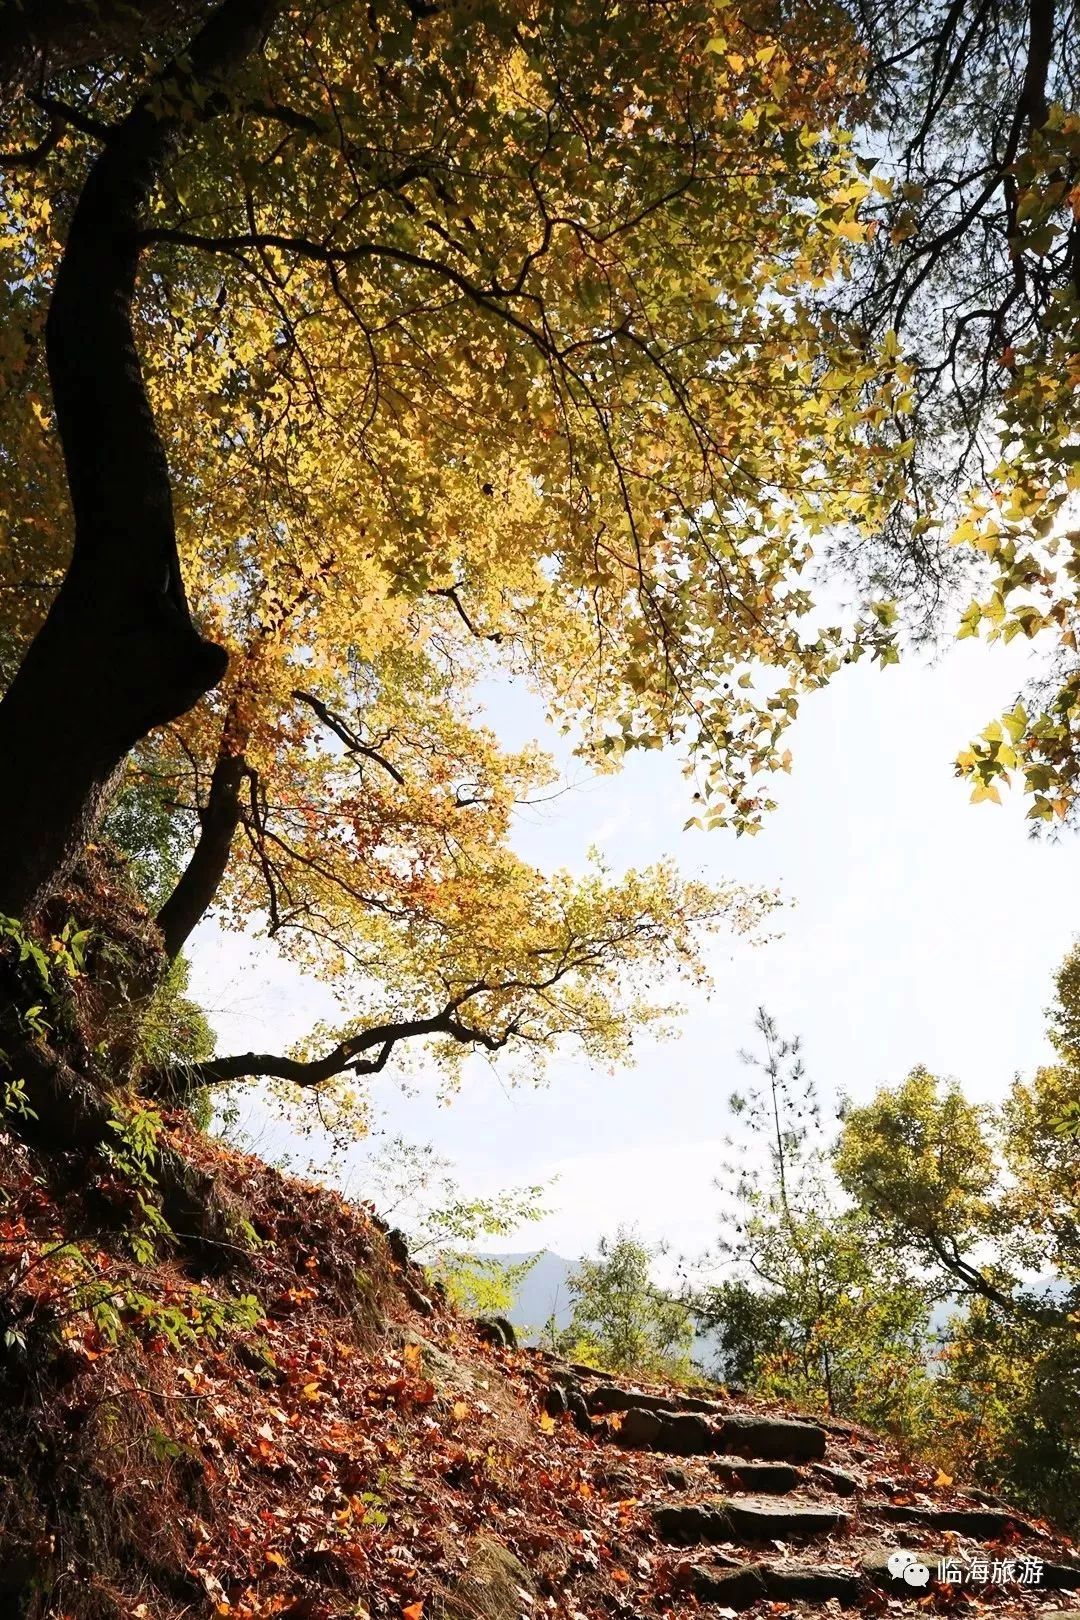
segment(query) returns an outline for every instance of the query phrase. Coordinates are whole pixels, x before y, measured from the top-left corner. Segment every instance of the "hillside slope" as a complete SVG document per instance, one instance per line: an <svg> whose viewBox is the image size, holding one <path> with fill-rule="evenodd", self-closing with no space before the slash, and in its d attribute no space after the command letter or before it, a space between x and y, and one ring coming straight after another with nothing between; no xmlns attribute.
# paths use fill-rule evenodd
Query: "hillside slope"
<svg viewBox="0 0 1080 1620"><path fill-rule="evenodd" d="M243 1241L176 1242L171 1258L133 1263L117 1209L130 1215L129 1187L105 1170L56 1191L27 1147L0 1137L0 1615L3 1620L194 1620L198 1617L407 1620L512 1620L523 1615L641 1617L837 1605L872 1614L989 1607L1012 1616L1080 1611L1080 1557L1067 1542L978 1493L935 1483L933 1469L906 1466L883 1440L843 1424L823 1425L727 1398L723 1391L620 1386L593 1372L499 1345L443 1305L375 1214L218 1147L172 1119L169 1142L243 1212ZM962 1581L942 1583L937 1562L955 1558ZM905 1580L897 1551L927 1567Z"/></svg>

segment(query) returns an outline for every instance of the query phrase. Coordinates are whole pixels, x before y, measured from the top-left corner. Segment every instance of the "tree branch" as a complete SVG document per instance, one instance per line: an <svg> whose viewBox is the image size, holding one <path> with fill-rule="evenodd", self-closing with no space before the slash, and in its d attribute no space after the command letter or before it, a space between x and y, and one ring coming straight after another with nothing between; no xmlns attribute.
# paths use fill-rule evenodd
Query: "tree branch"
<svg viewBox="0 0 1080 1620"><path fill-rule="evenodd" d="M159 38L178 26L189 27L211 10L212 0L26 0L21 4L8 2L0 11L0 85L9 91L33 81L45 83L61 71L85 67L114 52L152 51Z"/></svg>
<svg viewBox="0 0 1080 1620"><path fill-rule="evenodd" d="M231 705L224 723L206 805L199 812L201 827L199 839L183 873L156 916L169 960L175 960L212 903L226 870L234 836L241 819L241 790L248 769L243 750L247 739L240 727L235 705Z"/></svg>
<svg viewBox="0 0 1080 1620"><path fill-rule="evenodd" d="M296 688L292 694L295 699L310 707L320 720L342 741L350 755L360 755L378 764L400 785L405 785L405 777L399 769L371 744L365 743L345 720L314 695Z"/></svg>
<svg viewBox="0 0 1080 1620"><path fill-rule="evenodd" d="M477 994L495 987L480 982L454 998L430 1017L378 1024L342 1042L321 1058L307 1061L278 1055L249 1053L220 1058L183 1068L170 1067L152 1072L145 1084L150 1095L177 1097L203 1087L244 1079L267 1078L283 1079L305 1088L316 1088L344 1073L361 1075L381 1072L398 1042L433 1035L444 1035L463 1045L477 1045L489 1051L501 1050L519 1030L514 1019L499 1034L469 1026L457 1016L461 1007ZM372 1059L363 1055L374 1050L376 1054Z"/></svg>
<svg viewBox="0 0 1080 1620"><path fill-rule="evenodd" d="M540 352L550 356L556 353L555 346L543 331L508 308L505 301L516 294L516 289L498 286L482 287L444 260L379 242L362 242L341 248L303 238L268 232L244 233L210 236L176 227L154 227L141 230L137 239L143 244L166 243L242 259L246 251L272 249L329 266L351 264L375 257L433 274L454 286L471 302L513 327L532 342Z"/></svg>
<svg viewBox="0 0 1080 1620"><path fill-rule="evenodd" d="M1031 1305L999 1288L981 1271L963 1258L955 1239L946 1240L937 1233L926 1233L929 1247L946 1271L964 1286L968 1291L996 1305L1008 1316L1020 1315L1041 1323L1055 1324L1060 1322L1060 1313Z"/></svg>
<svg viewBox="0 0 1080 1620"><path fill-rule="evenodd" d="M454 585L449 587L432 588L428 591L429 595L449 600L459 616L473 636L499 644L504 639L502 632L484 632L475 625L462 603L458 593L461 586ZM485 494L490 486L484 486Z"/></svg>

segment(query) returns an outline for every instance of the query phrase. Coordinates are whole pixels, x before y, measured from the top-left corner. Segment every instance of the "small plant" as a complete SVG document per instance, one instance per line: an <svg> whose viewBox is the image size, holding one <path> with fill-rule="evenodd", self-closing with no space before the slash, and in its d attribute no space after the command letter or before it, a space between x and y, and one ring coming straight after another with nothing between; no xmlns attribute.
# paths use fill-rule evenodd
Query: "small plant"
<svg viewBox="0 0 1080 1620"><path fill-rule="evenodd" d="M191 1292L182 1304L163 1304L142 1290L128 1286L120 1290L110 1288L88 1302L87 1308L97 1331L109 1343L117 1343L125 1329L139 1332L150 1339L163 1338L175 1350L209 1340L216 1343L233 1331L251 1330L262 1317L261 1307L254 1295L245 1295L235 1299L218 1297L198 1291Z"/></svg>
<svg viewBox="0 0 1080 1620"><path fill-rule="evenodd" d="M155 1108L135 1102L109 1120L110 1129L115 1133L116 1141L102 1149L107 1161L131 1191L138 1213L138 1220L131 1234L132 1253L140 1263L147 1264L154 1258L158 1240L174 1242L176 1237L157 1204L157 1183L154 1172L157 1155L157 1144L162 1124L161 1117Z"/></svg>
<svg viewBox="0 0 1080 1620"><path fill-rule="evenodd" d="M29 1105L26 1095L25 1082L21 1079L3 1080L2 1100L4 1110L28 1122L37 1119L37 1114Z"/></svg>
<svg viewBox="0 0 1080 1620"><path fill-rule="evenodd" d="M91 930L79 928L73 919L69 919L60 932L43 944L30 935L18 919L0 913L0 964L6 966L7 985L0 989L0 1042L44 1040L54 1027L63 982L70 984L84 975ZM0 1043L0 1060L8 1055Z"/></svg>

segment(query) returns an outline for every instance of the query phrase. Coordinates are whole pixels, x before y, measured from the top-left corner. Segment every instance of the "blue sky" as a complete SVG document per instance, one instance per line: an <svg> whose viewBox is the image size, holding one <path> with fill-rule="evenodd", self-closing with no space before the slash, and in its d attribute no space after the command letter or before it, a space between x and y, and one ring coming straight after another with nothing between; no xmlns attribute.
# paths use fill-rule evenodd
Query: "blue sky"
<svg viewBox="0 0 1080 1620"><path fill-rule="evenodd" d="M524 855L547 866L580 866L592 844L618 869L673 854L686 871L781 888L789 904L776 921L781 937L759 946L721 941L710 954L715 990L690 1000L679 1041L641 1041L637 1067L614 1074L591 1069L570 1054L551 1063L546 1089L514 1091L486 1061L472 1060L460 1095L440 1106L433 1083L405 1096L387 1075L376 1092L382 1128L434 1146L454 1162L464 1189L488 1193L511 1184L551 1181L551 1216L500 1245L505 1248L549 1247L574 1258L622 1222L685 1253L697 1253L713 1236L719 1196L713 1184L731 1123L725 1099L745 1075L737 1052L752 1042L754 1009L764 1002L785 1033L801 1035L808 1067L827 1099L841 1090L860 1100L920 1063L960 1079L971 1097L998 1098L1013 1074L1047 1058L1043 1018L1054 970L1080 926L1080 841L1066 833L1057 843L1030 840L1023 801L973 807L950 765L955 753L1013 697L1030 666L1026 647L988 648L966 641L935 663L916 657L883 671L860 664L807 702L792 734L793 772L778 782L780 807L757 838L684 831L690 790L674 757L650 754L632 760L620 776L594 779L521 820L517 840ZM224 1050L279 1050L331 1010L328 996L256 941L225 937L210 923L195 937L192 990L210 1011ZM490 717L508 744L544 735L543 715L525 691L509 686L491 692ZM254 1099L245 1116L254 1140L271 1156L291 1147L299 1165L320 1152L317 1141L291 1142ZM353 1194L367 1197L362 1150L339 1177Z"/></svg>

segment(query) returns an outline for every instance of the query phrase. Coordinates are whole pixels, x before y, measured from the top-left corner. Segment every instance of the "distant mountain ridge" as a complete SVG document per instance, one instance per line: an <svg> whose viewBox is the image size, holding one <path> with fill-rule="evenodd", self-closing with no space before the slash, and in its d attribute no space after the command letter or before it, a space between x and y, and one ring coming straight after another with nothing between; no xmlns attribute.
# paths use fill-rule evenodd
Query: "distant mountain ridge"
<svg viewBox="0 0 1080 1620"><path fill-rule="evenodd" d="M518 1289L508 1316L525 1341L531 1343L538 1341L552 1317L559 1332L569 1326L572 1312L569 1281L577 1263L548 1250L493 1255L489 1258L505 1265L517 1265L536 1259Z"/></svg>

